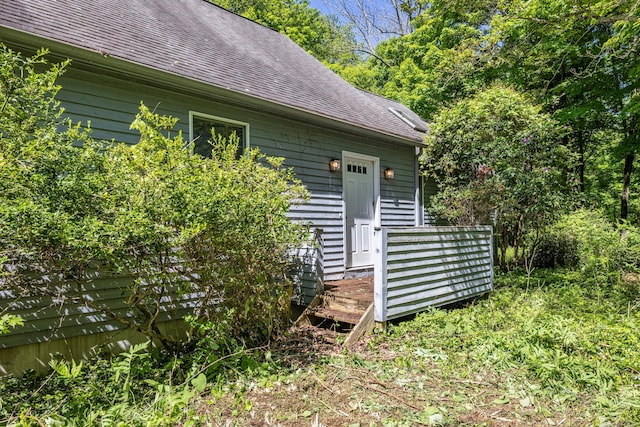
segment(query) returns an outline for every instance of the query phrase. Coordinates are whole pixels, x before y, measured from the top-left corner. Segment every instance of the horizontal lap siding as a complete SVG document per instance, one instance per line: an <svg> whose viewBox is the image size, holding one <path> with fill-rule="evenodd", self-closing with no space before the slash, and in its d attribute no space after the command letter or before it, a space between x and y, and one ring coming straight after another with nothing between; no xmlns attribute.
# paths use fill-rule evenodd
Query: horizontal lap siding
<svg viewBox="0 0 640 427"><path fill-rule="evenodd" d="M487 227L426 227L410 229L387 229L387 320L398 318L424 310L428 307L444 305L483 294L492 289L493 273L491 241L491 229Z"/></svg>
<svg viewBox="0 0 640 427"><path fill-rule="evenodd" d="M11 329L10 334L0 335L0 349L23 345L124 329L124 325L110 318L105 314L84 305L64 301L60 298L45 296L30 296L16 299L9 290L4 289L0 294L0 308L8 307L11 314L18 315L24 319L24 325ZM103 304L125 319L134 315L126 303L126 289L134 279L130 277L117 276L106 272L96 273L96 277L83 283L86 298ZM183 318L193 306L189 297L179 297L173 293L171 301L167 300L158 319L160 323ZM47 281L41 285L55 291L61 285Z"/></svg>
<svg viewBox="0 0 640 427"><path fill-rule="evenodd" d="M63 88L59 93L57 98L61 101L66 113L75 122L80 122L85 126L90 125L93 138L100 140L114 140L131 144L139 142L139 132L129 128L139 110L140 102L143 101L148 108L157 113L177 117L179 121L175 130L184 132L188 136L188 110L185 116L183 109L172 107L160 93L156 94L147 88L137 89L130 89L131 84L100 76L93 79L85 74L70 71L59 80ZM108 85L106 89L102 84Z"/></svg>
<svg viewBox="0 0 640 427"><path fill-rule="evenodd" d="M290 218L311 225L312 229L322 230L324 243L323 270L325 279L342 276L344 270L342 203L342 183L340 174L330 173L328 167L329 160L340 155L333 154L330 147L322 148L319 141L325 137L316 134L317 130L312 128L307 130L302 126L293 122L289 123L261 117L255 117L250 121L251 131L251 145L268 154L285 158L284 165L293 169L296 177L301 180L309 191L311 197L305 204L292 207L289 213ZM309 304L317 292L316 275L305 275L300 282L300 288L296 291L301 294L298 300L303 305ZM302 268L317 273L315 264Z"/></svg>
<svg viewBox="0 0 640 427"><path fill-rule="evenodd" d="M384 227L393 227L412 226L416 225L415 198L415 163L414 150L411 146L401 150L396 149L395 151L380 153L381 179L381 184L380 188L381 196L381 225ZM384 179L383 171L388 168L393 169L395 174L394 179L389 180Z"/></svg>
<svg viewBox="0 0 640 427"><path fill-rule="evenodd" d="M90 122L96 139L113 139L133 144L139 140L138 132L129 129L141 100L157 113L171 115L179 119L176 129L184 132L184 138L188 140L189 110L248 123L251 147L258 147L265 153L285 158L285 166L290 167L310 192L310 199L305 205L292 207L290 218L312 224L313 228L322 229L324 234L324 280L342 279L345 271L343 202L342 197L342 173L330 173L328 166L330 159L342 159L342 150L380 158L380 177L387 167L395 170L395 179L387 181L381 178L380 188L381 202L381 221L383 226L414 226L416 217L414 201L415 173L415 152L413 147L385 144L351 135L347 135L264 113L228 105L223 102L194 97L139 84L71 69L65 75L61 81L63 89L58 95L68 115L75 121ZM298 283L305 303L310 302L316 291L316 284L311 274L313 269L305 268L304 279Z"/></svg>
<svg viewBox="0 0 640 427"><path fill-rule="evenodd" d="M294 207L291 211L291 217L297 220L312 223L314 227L323 230L324 248L323 271L325 280L335 280L343 278L345 273L343 204L342 191L342 173L332 173L328 171L328 162L334 158L340 159L343 150L373 156L380 158L380 177L386 167L394 167L397 179L390 181L382 180L380 185L381 201L381 217L383 225L411 226L415 224L415 207L413 199L413 190L412 147L407 147L404 151L391 147L375 147L352 140L346 141L332 134L321 137L315 136L301 145L295 141L290 145L279 142L278 149L273 151L274 139L270 143L258 142L262 150L268 153L285 157L285 165L292 167L297 177L303 181L311 193L311 198L305 205ZM309 303L315 293L315 283L309 283L305 289L305 303ZM395 159L399 159L390 165L384 159Z"/></svg>

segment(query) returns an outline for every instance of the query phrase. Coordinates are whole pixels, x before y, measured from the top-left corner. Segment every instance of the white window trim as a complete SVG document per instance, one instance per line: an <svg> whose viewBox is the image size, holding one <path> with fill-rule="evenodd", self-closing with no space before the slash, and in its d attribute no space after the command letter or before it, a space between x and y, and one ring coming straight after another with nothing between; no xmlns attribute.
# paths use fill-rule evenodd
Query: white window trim
<svg viewBox="0 0 640 427"><path fill-rule="evenodd" d="M243 150L246 150L250 148L250 127L249 123L226 118L222 117L194 111L189 111L189 139L190 143L193 143L193 121L194 117L225 123L232 125L244 127L245 130L244 141L240 141L243 143Z"/></svg>

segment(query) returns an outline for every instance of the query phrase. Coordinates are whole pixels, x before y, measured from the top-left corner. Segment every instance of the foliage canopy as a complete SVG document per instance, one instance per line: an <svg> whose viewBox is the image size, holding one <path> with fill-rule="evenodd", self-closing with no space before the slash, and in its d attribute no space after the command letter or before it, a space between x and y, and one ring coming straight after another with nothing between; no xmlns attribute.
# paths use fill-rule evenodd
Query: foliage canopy
<svg viewBox="0 0 640 427"><path fill-rule="evenodd" d="M328 64L350 64L355 63L358 57L355 51L356 41L349 27L340 23L336 19L322 14L316 9L310 7L308 0L209 0L213 3L284 34L301 47L318 59Z"/></svg>
<svg viewBox="0 0 640 427"><path fill-rule="evenodd" d="M577 155L573 172L579 180L578 188L583 195L585 206L607 209L613 219L637 221L638 200L630 197L631 189L639 182L633 171L639 140L638 75L640 68L639 45L640 9L635 1L570 1L522 0L510 1L480 0L479 1L419 2L420 14L413 19L410 33L381 42L365 63L334 68L353 84L401 101L430 121L437 119L438 111L496 84L502 84L525 94L565 127L561 143ZM399 2L410 6L415 2Z"/></svg>

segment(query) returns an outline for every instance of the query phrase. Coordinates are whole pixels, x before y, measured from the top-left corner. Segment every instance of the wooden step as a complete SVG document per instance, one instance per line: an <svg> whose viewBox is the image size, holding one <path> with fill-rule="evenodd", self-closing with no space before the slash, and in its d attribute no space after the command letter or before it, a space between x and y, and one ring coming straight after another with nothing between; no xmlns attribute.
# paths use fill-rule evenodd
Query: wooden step
<svg viewBox="0 0 640 427"><path fill-rule="evenodd" d="M339 292L342 294L349 296L353 296L369 298L373 298L373 279L368 277L366 278L349 279L325 282L325 291L330 292Z"/></svg>
<svg viewBox="0 0 640 427"><path fill-rule="evenodd" d="M364 312L346 312L341 310L337 310L326 307L321 306L316 309L312 313L314 317L328 319L334 321L355 325L359 322Z"/></svg>
<svg viewBox="0 0 640 427"><path fill-rule="evenodd" d="M360 277L341 280L325 282L324 287L324 292L316 296L312 302L296 321L296 325L315 325L322 324L326 325L335 322L345 325L347 329L359 323L363 315L373 303L373 277ZM339 329L345 329L341 324ZM327 318L332 322L326 322Z"/></svg>
<svg viewBox="0 0 640 427"><path fill-rule="evenodd" d="M351 349L365 333L372 330L375 324L374 317L374 305L372 302L362 316L352 313L347 313L337 310L332 310L320 305L322 301L321 297L317 296L312 303L302 314L295 324L297 328L305 329L311 332L316 339L320 339L327 344L337 345L336 335L345 337L342 345L347 348ZM327 324L326 320L330 320L330 325ZM341 324L337 327L334 322ZM343 332L348 331L348 336Z"/></svg>
<svg viewBox="0 0 640 427"><path fill-rule="evenodd" d="M363 313L373 301L370 301L363 299L348 297L341 294L334 294L327 292L321 296L322 300L321 305L336 310L348 312L350 311Z"/></svg>
<svg viewBox="0 0 640 427"><path fill-rule="evenodd" d="M309 340L308 349L316 348L317 347L326 349L327 346L336 349L342 345L350 335L350 333L340 332L333 328L327 328L315 326L303 325L294 328L293 330L296 335L300 334L302 340Z"/></svg>
<svg viewBox="0 0 640 427"><path fill-rule="evenodd" d="M353 311L362 314L373 301L373 284L371 278L355 278L325 283L325 290L322 296L322 305L326 306L332 309L347 312Z"/></svg>

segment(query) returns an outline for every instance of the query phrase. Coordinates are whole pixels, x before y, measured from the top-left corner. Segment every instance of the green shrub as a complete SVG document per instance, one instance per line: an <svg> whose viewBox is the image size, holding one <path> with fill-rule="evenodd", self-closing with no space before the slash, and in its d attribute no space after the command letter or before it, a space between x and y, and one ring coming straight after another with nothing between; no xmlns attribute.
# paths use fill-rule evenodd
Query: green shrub
<svg viewBox="0 0 640 427"><path fill-rule="evenodd" d="M21 326L25 323L22 317L11 314L5 312L9 308L4 308L6 309L0 310L0 335L5 334L9 332L12 327ZM6 257L0 256L0 281L3 276L8 276L3 271L3 266L6 260Z"/></svg>
<svg viewBox="0 0 640 427"><path fill-rule="evenodd" d="M236 159L238 139L212 141L213 158L204 158L192 154L190 144L178 133L170 132L177 120L153 114L143 104L132 126L142 135L136 146L92 141L87 131L65 119L55 97L60 87L54 82L64 70L65 63L45 69L44 51L26 59L0 45L0 223L0 246L13 274L5 276L0 284L18 296L53 297L66 303L88 306L176 351L183 342L164 333L158 325L163 316L185 308L196 322L215 323L220 334L230 334L250 344L263 341L286 324L292 289L286 274L291 268L294 250L305 245L308 232L304 225L290 221L287 214L291 204L303 202L308 192L282 164L283 159L264 155L255 148ZM134 278L121 293L127 309L118 311L90 294L96 270L116 273ZM60 280L44 283L38 271Z"/></svg>
<svg viewBox="0 0 640 427"><path fill-rule="evenodd" d="M55 426L165 426L178 424L180 420L192 416L194 412L189 405L190 400L206 389L207 381L194 369L185 372L176 360L165 360L157 354L155 358L150 357L148 342L133 346L127 351L110 360L106 358L97 358L84 363L69 362L54 360L50 363L52 370L46 377L30 373L19 379L10 378L0 384L0 419L8 425L21 426L50 425Z"/></svg>
<svg viewBox="0 0 640 427"><path fill-rule="evenodd" d="M523 250L526 236L542 230L570 207L573 194L567 179L567 170L571 170L573 156L560 141L563 131L556 122L522 94L513 89L496 85L440 111L433 121L421 161L424 173L438 185L438 193L430 198L430 210L439 218L456 225L493 224L495 231L497 265L503 270L507 269L507 253L512 247L514 260L521 263L528 256Z"/></svg>
<svg viewBox="0 0 640 427"><path fill-rule="evenodd" d="M622 238L622 228L613 224L597 211L583 209L562 216L556 223L549 228L538 249L536 259L536 265L542 267L564 266L569 267L577 266L584 273L590 276L615 275L623 271L636 270L640 264L640 234L637 229L625 224L625 238Z"/></svg>
<svg viewBox="0 0 640 427"><path fill-rule="evenodd" d="M566 267L570 268L578 266L579 259L578 248L578 241L572 236L560 233L549 233L542 237L536 249L533 264L536 267L547 268Z"/></svg>

